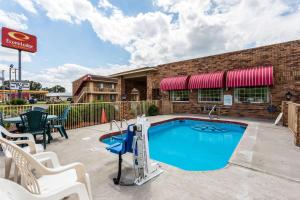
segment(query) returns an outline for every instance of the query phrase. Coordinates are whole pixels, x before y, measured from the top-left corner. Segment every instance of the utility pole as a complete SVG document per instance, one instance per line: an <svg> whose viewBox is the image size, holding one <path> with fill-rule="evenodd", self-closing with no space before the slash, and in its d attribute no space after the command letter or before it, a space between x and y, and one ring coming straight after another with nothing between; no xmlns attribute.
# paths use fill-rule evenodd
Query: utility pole
<svg viewBox="0 0 300 200"><path fill-rule="evenodd" d="M17 69L15 67L14 71L15 75L15 81L17 81L17 76L16 78L17 74Z"/></svg>
<svg viewBox="0 0 300 200"><path fill-rule="evenodd" d="M12 63L9 68L9 85L11 81L11 72L14 65Z"/></svg>
<svg viewBox="0 0 300 200"><path fill-rule="evenodd" d="M14 66L12 63L9 68L9 100L11 100L11 95L12 95L10 86L11 82L11 72Z"/></svg>
<svg viewBox="0 0 300 200"><path fill-rule="evenodd" d="M5 81L4 72L6 70L2 70L1 83L2 81L2 101L3 103L5 99L4 86L4 79Z"/></svg>

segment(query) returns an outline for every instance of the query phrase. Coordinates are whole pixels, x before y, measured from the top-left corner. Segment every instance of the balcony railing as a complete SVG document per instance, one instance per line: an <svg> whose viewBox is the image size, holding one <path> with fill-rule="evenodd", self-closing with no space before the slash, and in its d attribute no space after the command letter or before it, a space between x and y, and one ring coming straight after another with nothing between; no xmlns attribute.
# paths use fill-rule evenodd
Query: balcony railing
<svg viewBox="0 0 300 200"><path fill-rule="evenodd" d="M104 87L106 88L91 87L89 87L85 88L86 91L90 93L116 93L116 89L108 88Z"/></svg>

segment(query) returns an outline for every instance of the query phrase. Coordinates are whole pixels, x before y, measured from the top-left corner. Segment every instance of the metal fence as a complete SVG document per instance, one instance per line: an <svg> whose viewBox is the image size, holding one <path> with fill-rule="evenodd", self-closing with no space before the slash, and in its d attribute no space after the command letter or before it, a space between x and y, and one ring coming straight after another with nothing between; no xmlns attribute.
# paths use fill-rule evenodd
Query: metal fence
<svg viewBox="0 0 300 200"><path fill-rule="evenodd" d="M148 115L149 106L153 104L160 108L160 101L154 100L156 101L142 101L120 102L108 102L86 103L62 104L54 104L32 105L6 105L0 106L0 110L3 114L4 118L19 116L20 114L32 109L32 106L46 106L47 108L46 112L51 115L61 115L64 109L69 106L71 108L67 118L66 127L67 129L71 129L100 124L104 121L101 120L102 113L105 112L105 115L108 121L134 118L139 115L143 114Z"/></svg>

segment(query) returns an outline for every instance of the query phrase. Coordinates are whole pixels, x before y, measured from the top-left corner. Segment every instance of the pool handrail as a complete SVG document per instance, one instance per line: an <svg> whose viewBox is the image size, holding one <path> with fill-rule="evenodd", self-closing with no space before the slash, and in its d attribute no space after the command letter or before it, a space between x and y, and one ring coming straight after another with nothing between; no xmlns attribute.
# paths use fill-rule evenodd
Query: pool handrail
<svg viewBox="0 0 300 200"><path fill-rule="evenodd" d="M120 125L122 129L123 127L123 123L124 121L127 126L128 128L129 125L126 119L122 119L120 122Z"/></svg>
<svg viewBox="0 0 300 200"><path fill-rule="evenodd" d="M212 114L212 113L214 110L216 106L215 104L210 111L208 115L209 115L209 119L213 119L214 117Z"/></svg>
<svg viewBox="0 0 300 200"><path fill-rule="evenodd" d="M122 135L122 130L119 125L118 125L116 120L112 120L110 123L110 129L111 131L114 123L119 130Z"/></svg>

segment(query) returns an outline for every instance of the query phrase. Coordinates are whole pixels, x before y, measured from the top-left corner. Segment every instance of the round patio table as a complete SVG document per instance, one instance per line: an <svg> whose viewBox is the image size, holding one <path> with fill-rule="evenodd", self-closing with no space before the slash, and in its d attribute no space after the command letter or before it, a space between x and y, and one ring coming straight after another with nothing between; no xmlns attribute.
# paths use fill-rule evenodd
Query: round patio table
<svg viewBox="0 0 300 200"><path fill-rule="evenodd" d="M17 116L19 117L16 117L6 118L2 120L7 123L20 124L22 123L21 117ZM55 120L58 116L56 115L48 115L47 117L47 121Z"/></svg>

